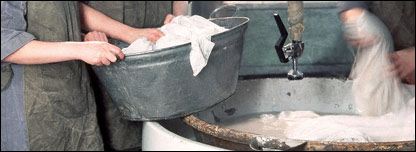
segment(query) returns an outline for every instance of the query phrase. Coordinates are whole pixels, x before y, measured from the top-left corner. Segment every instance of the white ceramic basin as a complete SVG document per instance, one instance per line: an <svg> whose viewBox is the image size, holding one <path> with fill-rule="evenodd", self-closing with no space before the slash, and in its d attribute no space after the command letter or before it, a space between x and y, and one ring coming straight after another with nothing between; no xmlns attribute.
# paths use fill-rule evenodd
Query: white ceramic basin
<svg viewBox="0 0 416 152"><path fill-rule="evenodd" d="M147 121L143 123L142 144L142 150L145 151L223 151L227 149L216 147L195 141L195 138L192 130L189 126L185 125L181 119L174 119L166 121ZM171 132L174 131L175 133Z"/></svg>

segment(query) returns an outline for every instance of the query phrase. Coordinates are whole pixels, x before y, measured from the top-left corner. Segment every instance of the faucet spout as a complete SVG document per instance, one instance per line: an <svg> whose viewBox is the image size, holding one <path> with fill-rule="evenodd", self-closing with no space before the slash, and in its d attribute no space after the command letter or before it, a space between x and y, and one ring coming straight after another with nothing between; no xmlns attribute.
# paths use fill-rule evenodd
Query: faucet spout
<svg viewBox="0 0 416 152"><path fill-rule="evenodd" d="M293 61L292 70L289 71L287 76L289 80L299 80L303 79L303 74L302 72L297 70L297 58L296 58L291 61Z"/></svg>
<svg viewBox="0 0 416 152"><path fill-rule="evenodd" d="M292 69L288 73L288 80L299 80L303 79L303 73L297 69L297 59L302 55L304 48L304 44L302 41L302 33L304 28L302 23L303 19L303 1L288 1L288 19L290 27L289 26L290 32L290 37L291 43L284 46L283 45L286 39L288 34L284 26L279 14L274 14L274 17L280 32L281 36L275 45L275 49L281 62L286 64L289 60L293 61Z"/></svg>

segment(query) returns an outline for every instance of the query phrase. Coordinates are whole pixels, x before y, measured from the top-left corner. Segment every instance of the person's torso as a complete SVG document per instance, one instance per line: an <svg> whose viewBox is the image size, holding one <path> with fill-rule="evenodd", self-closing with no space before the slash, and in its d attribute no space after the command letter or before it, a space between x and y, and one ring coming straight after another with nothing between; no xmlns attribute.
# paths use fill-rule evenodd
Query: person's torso
<svg viewBox="0 0 416 152"><path fill-rule="evenodd" d="M165 18L167 14L172 14L172 1L90 1L88 5L95 9L116 20L127 25L138 28L154 28L162 26Z"/></svg>
<svg viewBox="0 0 416 152"><path fill-rule="evenodd" d="M78 59L69 61L45 64L37 65L24 65L24 74L25 86L24 91L28 96L24 100L33 100L30 98L35 97L39 100L51 100L57 102L52 102L52 106L63 108L56 112L62 112L63 115L72 115L70 110L81 111L85 111L88 106L86 100L92 100L91 97L89 87L89 80L84 63ZM37 40L50 42L75 41L81 41L80 31L80 27L77 2L50 1L48 2L43 1L41 2L28 2L27 19L27 32L32 33ZM67 106L81 106L81 108L68 109L64 104L70 104ZM85 112L79 112L80 115Z"/></svg>
<svg viewBox="0 0 416 152"><path fill-rule="evenodd" d="M24 65L23 77L24 83L24 106L29 136L29 144L31 150L75 150L83 149L83 145L87 141L80 141L86 138L83 134L86 123L90 126L96 126L96 121L84 122L88 119L94 119L96 111L95 102L88 75L85 63L79 60L72 60L68 61L36 65ZM81 41L80 25L78 5L78 1L29 1L27 5L27 32L33 34L37 40L49 42ZM90 133L88 138L101 136ZM61 141L64 138L69 141ZM96 132L94 129L89 131ZM89 115L93 114L94 118Z"/></svg>
<svg viewBox="0 0 416 152"><path fill-rule="evenodd" d="M410 47L415 46L415 5L414 1L373 1L370 7L370 11L372 12L384 22L390 31L392 35L394 41L395 49L396 51Z"/></svg>

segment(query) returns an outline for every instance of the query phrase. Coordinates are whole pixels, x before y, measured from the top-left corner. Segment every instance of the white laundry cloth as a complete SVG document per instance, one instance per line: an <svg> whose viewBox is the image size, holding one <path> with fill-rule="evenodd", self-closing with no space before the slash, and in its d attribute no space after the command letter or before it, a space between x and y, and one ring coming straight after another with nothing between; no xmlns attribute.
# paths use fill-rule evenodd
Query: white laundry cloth
<svg viewBox="0 0 416 152"><path fill-rule="evenodd" d="M159 29L166 35L162 37L154 44L144 38L140 38L134 42L127 48L122 49L123 53L130 53L139 54L146 53L158 50L191 42L190 61L194 76L198 75L201 71L206 65L208 61L211 52L215 44L211 40L211 36L228 30L223 27L221 27L210 21L198 15L192 16L179 16L174 18L170 23L163 26Z"/></svg>
<svg viewBox="0 0 416 152"><path fill-rule="evenodd" d="M353 78L352 92L353 92L356 104L362 115L373 116L378 116L386 114L390 112L397 112L405 106L405 104L411 97L404 87L402 83L400 83L397 77L386 77L386 72L382 70L391 63L386 57L386 55L394 50L393 41L388 29L375 15L367 11L365 11L361 16L356 19L350 20L345 23L344 31L349 37L356 38L362 38L372 36L374 36L376 40L374 44L368 47L358 47L355 63L353 68L352 68L350 77Z"/></svg>
<svg viewBox="0 0 416 152"><path fill-rule="evenodd" d="M284 139L308 140L317 141L353 142L383 142L404 141L415 140L415 99L413 98L400 113L391 113L379 116L342 115L320 115L312 111L283 111L278 114L262 114L259 116L248 115L229 119L220 123L220 126L228 128L262 135L271 136Z"/></svg>
<svg viewBox="0 0 416 152"><path fill-rule="evenodd" d="M148 38L140 38L131 43L127 48L123 48L122 51L125 54L141 54L151 52L154 50L154 44L151 42L146 39Z"/></svg>

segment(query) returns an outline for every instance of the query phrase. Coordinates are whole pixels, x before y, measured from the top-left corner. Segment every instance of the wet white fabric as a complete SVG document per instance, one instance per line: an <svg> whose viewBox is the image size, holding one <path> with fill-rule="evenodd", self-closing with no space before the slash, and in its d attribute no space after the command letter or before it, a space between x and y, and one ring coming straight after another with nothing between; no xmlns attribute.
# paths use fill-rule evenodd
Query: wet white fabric
<svg viewBox="0 0 416 152"><path fill-rule="evenodd" d="M397 77L387 77L387 72L383 70L386 67L391 63L386 57L388 53L393 51L394 47L392 38L386 26L376 16L366 10L363 14L356 19L346 21L344 25L344 31L347 36L356 39L374 37L372 46L364 47L358 46L355 62L350 75L353 80L352 90L357 107L360 112L360 114L370 116L378 116L393 112L397 112L401 110L407 101L411 98L410 94L403 89L403 84L399 81Z"/></svg>
<svg viewBox="0 0 416 152"><path fill-rule="evenodd" d="M241 117L234 120L230 120L224 123L219 125L227 128L269 136L292 139L303 140L324 141L347 142L381 142L404 141L415 140L415 99L413 98L406 107L399 113L390 113L385 115L373 117L374 116L344 115L320 115L310 111L283 111L278 114L265 114L255 117Z"/></svg>
<svg viewBox="0 0 416 152"><path fill-rule="evenodd" d="M292 139L309 140L326 141L349 142L380 142L403 141L415 140L415 116L414 97L400 113L390 113L380 116L373 117L373 116L336 115L327 115L309 119L297 120L285 130L285 134L288 138Z"/></svg>
<svg viewBox="0 0 416 152"><path fill-rule="evenodd" d="M362 132L358 130L342 124L335 122L339 116L334 115L332 116L326 116L314 118L305 119L302 121L297 120L288 127L284 132L287 138L294 139L304 140L325 141L348 142L365 142L372 141L372 139Z"/></svg>
<svg viewBox="0 0 416 152"><path fill-rule="evenodd" d="M221 27L210 21L198 15L192 16L179 16L174 18L170 23L163 26L159 29L166 35L162 37L154 44L146 39L142 38L138 39L129 46L129 47L122 49L123 53L128 54L141 54L156 51L161 49L179 45L191 42L190 61L194 76L198 75L201 70L205 67L207 63L212 50L215 44L211 40L211 36L228 30L223 27Z"/></svg>

